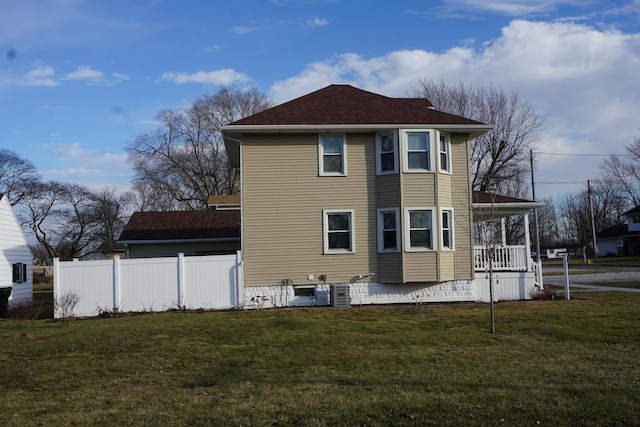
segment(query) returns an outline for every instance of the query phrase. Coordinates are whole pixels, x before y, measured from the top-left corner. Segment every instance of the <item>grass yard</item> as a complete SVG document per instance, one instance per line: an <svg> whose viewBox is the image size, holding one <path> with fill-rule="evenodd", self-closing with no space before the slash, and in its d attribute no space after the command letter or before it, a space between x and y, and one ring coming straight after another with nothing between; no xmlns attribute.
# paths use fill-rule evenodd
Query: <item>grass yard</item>
<svg viewBox="0 0 640 427"><path fill-rule="evenodd" d="M573 301L504 302L496 305L497 334L489 334L489 305L480 304L452 304L335 308L308 308L218 312L149 314L107 319L75 320L69 328L50 320L34 320L29 338L20 338L16 321L0 320L0 426L46 425L286 425L309 426L341 425L528 426L640 426L640 293L585 293Z"/></svg>

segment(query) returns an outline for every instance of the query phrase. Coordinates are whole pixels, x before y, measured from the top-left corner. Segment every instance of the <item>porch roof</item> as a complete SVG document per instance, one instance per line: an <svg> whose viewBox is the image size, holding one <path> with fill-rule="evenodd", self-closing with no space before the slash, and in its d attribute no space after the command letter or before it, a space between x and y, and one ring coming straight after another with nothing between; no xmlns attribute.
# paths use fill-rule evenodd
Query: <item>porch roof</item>
<svg viewBox="0 0 640 427"><path fill-rule="evenodd" d="M491 219L527 214L529 210L545 206L546 202L538 202L480 191L474 190L472 196L472 203L474 218L477 221L485 221Z"/></svg>

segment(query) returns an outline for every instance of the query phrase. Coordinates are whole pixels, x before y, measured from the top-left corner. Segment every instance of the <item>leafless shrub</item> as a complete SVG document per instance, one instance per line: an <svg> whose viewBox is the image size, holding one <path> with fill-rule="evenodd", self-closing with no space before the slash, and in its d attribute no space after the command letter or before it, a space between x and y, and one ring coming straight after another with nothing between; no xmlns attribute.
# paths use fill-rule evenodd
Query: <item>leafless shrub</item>
<svg viewBox="0 0 640 427"><path fill-rule="evenodd" d="M68 291L55 298L54 303L54 310L56 317L61 320L63 326L69 326L71 321L74 316L74 310L76 306L80 300L80 296L74 292Z"/></svg>
<svg viewBox="0 0 640 427"><path fill-rule="evenodd" d="M8 316L16 326L18 330L18 337L23 338L29 338L31 329L35 320L39 318L43 311L43 305L41 302L31 301L23 301L25 302L20 302L12 307L9 311Z"/></svg>

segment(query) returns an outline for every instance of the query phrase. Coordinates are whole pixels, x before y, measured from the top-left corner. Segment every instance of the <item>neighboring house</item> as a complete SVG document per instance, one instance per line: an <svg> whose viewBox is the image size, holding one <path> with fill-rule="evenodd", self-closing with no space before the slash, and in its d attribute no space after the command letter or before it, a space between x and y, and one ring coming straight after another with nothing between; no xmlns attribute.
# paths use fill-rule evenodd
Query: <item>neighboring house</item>
<svg viewBox="0 0 640 427"><path fill-rule="evenodd" d="M240 249L240 211L236 209L184 211L150 212L135 212L131 217L120 236L117 242L124 245L126 258L144 258L177 256L179 252L187 256L197 255L234 254Z"/></svg>
<svg viewBox="0 0 640 427"><path fill-rule="evenodd" d="M224 126L222 131L231 165L241 167L242 255L246 301L265 300L272 305L300 305L322 303L329 285L349 284L351 303L368 303L483 300L474 286L476 251L474 245L469 141L491 129L490 125L435 110L426 99L390 98L345 85L333 85ZM530 254L528 244L523 254Z"/></svg>
<svg viewBox="0 0 640 427"><path fill-rule="evenodd" d="M117 257L121 257L125 256L125 245L116 241L105 241L98 246L97 250L101 257L101 258L105 260L112 259L117 256Z"/></svg>
<svg viewBox="0 0 640 427"><path fill-rule="evenodd" d="M598 256L640 256L640 207L636 207L622 214L625 219L625 224L618 224L601 231L596 234L596 238L598 250Z"/></svg>
<svg viewBox="0 0 640 427"><path fill-rule="evenodd" d="M9 298L9 305L24 301L27 302L32 300L33 291L32 280L32 275L33 255L20 225L17 219L10 203L6 195L0 194L0 287L12 287L11 295Z"/></svg>
<svg viewBox="0 0 640 427"><path fill-rule="evenodd" d="M216 210L240 210L241 206L241 201L239 195L216 195L214 196L209 196L207 203L210 208Z"/></svg>

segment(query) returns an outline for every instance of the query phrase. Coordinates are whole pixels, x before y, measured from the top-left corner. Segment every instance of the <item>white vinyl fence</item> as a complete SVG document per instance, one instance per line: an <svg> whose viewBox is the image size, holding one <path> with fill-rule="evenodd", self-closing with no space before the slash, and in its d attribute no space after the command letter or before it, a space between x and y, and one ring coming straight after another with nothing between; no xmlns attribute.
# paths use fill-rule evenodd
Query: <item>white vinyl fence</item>
<svg viewBox="0 0 640 427"><path fill-rule="evenodd" d="M58 299L71 294L77 295L80 299L73 312L73 316L95 316L103 312L165 311L171 309L227 309L241 306L243 299L241 258L239 253L235 255L223 255L186 257L182 254L176 257L133 259L120 259L93 261L70 261L64 262L54 259L54 298Z"/></svg>

